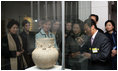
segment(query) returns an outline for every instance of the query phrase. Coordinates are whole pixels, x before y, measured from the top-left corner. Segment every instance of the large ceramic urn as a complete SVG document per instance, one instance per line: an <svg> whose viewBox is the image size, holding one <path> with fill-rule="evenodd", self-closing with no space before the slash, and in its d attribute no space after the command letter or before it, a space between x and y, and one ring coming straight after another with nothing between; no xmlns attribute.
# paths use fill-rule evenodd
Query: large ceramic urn
<svg viewBox="0 0 118 71"><path fill-rule="evenodd" d="M40 68L45 69L53 67L57 62L59 53L58 52L57 48L54 47L54 39L52 38L40 38L36 40L36 45L35 43L36 46L34 47L36 47L32 53L32 58L36 66Z"/></svg>

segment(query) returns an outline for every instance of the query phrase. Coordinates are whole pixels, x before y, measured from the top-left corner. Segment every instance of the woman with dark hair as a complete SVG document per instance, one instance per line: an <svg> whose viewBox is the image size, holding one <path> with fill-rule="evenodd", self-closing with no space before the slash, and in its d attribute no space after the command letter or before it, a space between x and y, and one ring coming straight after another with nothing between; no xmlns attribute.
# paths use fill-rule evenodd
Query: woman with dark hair
<svg viewBox="0 0 118 71"><path fill-rule="evenodd" d="M112 50L111 54L112 60L112 67L115 71L117 68L117 31L115 29L115 23L111 20L107 20L105 23L105 27L106 31L105 35L111 40L112 46L113 47Z"/></svg>
<svg viewBox="0 0 118 71"><path fill-rule="evenodd" d="M65 44L65 56L66 60L65 63L65 67L68 68L73 69L74 70L79 69L81 68L77 66L79 66L79 60L78 62L81 52L81 47L83 46L84 40L83 39L84 35L82 33L80 25L81 24L75 23L72 25L72 32L71 36L68 37Z"/></svg>
<svg viewBox="0 0 118 71"><path fill-rule="evenodd" d="M11 20L7 25L8 32L7 35L2 38L2 41L1 46L2 44L1 53L2 57L4 57L5 64L3 65L3 69L8 70L21 70L25 68L26 67L26 63L24 58L23 55L24 49L22 47L22 42L21 37L17 34L18 30L19 24L17 21L13 20Z"/></svg>

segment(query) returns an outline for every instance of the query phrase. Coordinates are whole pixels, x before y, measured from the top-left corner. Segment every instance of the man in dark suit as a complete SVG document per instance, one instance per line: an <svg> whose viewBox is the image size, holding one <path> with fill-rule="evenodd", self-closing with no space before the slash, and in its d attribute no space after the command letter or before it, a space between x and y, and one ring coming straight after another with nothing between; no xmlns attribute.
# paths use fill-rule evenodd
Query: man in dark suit
<svg viewBox="0 0 118 71"><path fill-rule="evenodd" d="M93 70L107 70L111 69L110 57L109 59L111 51L111 49L112 47L109 39L102 33L98 31L96 24L92 19L91 21L91 28L90 26L91 30L91 36L92 34L90 45L91 43L91 47L87 47L89 48L89 52L87 53L88 52L83 53L83 57L84 56L88 57L90 61L89 62L88 69Z"/></svg>
<svg viewBox="0 0 118 71"><path fill-rule="evenodd" d="M98 23L99 18L98 15L92 14L91 13L90 18L94 20L97 25ZM104 31L102 29L98 28L97 28L99 32L104 33Z"/></svg>

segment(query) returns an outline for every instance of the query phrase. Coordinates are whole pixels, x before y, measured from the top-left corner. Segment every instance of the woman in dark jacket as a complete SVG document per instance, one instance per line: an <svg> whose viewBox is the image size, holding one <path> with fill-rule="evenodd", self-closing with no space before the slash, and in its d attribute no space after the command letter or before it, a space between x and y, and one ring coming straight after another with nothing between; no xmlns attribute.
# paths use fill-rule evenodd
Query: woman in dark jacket
<svg viewBox="0 0 118 71"><path fill-rule="evenodd" d="M74 23L76 24L73 24L72 31L73 29L73 34L72 32L71 36L68 37L66 41L65 48L65 53L66 57L65 55L66 59L65 62L66 60L65 64L66 62L66 67L71 69L75 69L73 70L78 69L79 69L78 63L79 65L78 60L80 58L78 58L80 54L82 45L83 45L82 42L78 41L81 39L82 39L83 35L82 35L80 27L78 23Z"/></svg>
<svg viewBox="0 0 118 71"><path fill-rule="evenodd" d="M1 43L2 47L1 50L1 54L4 59L4 65L1 66L3 66L2 69L7 70L20 70L25 68L26 67L26 63L24 58L22 54L23 54L24 51L22 47L22 41L20 37L17 33L18 31L19 23L17 21L13 20L11 20L7 25L8 32L7 35L2 38L2 42Z"/></svg>
<svg viewBox="0 0 118 71"><path fill-rule="evenodd" d="M117 31L115 29L115 23L111 20L107 20L105 23L105 27L106 31L105 35L111 40L112 46L113 47L112 50L111 54L112 60L112 68L116 70L117 68Z"/></svg>

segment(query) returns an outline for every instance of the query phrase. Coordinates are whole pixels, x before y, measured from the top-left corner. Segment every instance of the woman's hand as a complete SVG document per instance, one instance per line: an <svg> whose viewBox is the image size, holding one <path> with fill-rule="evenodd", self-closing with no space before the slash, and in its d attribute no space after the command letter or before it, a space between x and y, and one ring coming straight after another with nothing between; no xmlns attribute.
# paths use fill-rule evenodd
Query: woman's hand
<svg viewBox="0 0 118 71"><path fill-rule="evenodd" d="M20 51L21 52L17 51L16 54L18 56L20 56L22 53L23 55L24 50Z"/></svg>
<svg viewBox="0 0 118 71"><path fill-rule="evenodd" d="M18 56L22 55L20 54L22 53L17 51L16 54Z"/></svg>
<svg viewBox="0 0 118 71"><path fill-rule="evenodd" d="M82 45L84 41L82 37L78 37L77 39L79 40L77 40L80 45Z"/></svg>
<svg viewBox="0 0 118 71"><path fill-rule="evenodd" d="M112 52L111 56L113 57L117 54L117 50L112 50Z"/></svg>
<svg viewBox="0 0 118 71"><path fill-rule="evenodd" d="M90 59L91 55L92 54L86 52L82 54L84 56Z"/></svg>
<svg viewBox="0 0 118 71"><path fill-rule="evenodd" d="M76 53L71 53L71 57L73 58L78 55L80 55L80 52L74 52Z"/></svg>
<svg viewBox="0 0 118 71"><path fill-rule="evenodd" d="M24 49L22 49L21 54L24 53Z"/></svg>

